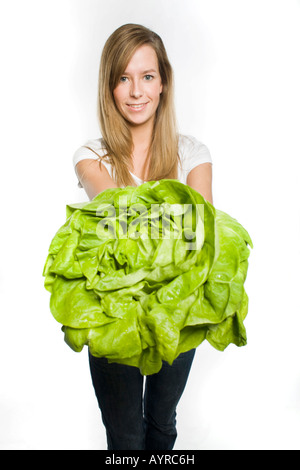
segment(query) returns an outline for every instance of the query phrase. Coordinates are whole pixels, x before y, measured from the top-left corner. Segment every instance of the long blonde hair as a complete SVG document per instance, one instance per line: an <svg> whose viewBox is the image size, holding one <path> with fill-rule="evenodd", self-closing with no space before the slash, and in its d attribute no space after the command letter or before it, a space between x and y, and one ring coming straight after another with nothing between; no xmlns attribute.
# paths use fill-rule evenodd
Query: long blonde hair
<svg viewBox="0 0 300 470"><path fill-rule="evenodd" d="M106 150L106 157L112 166L114 178L118 186L136 185L128 169L131 168L133 144L130 129L115 105L113 93L132 56L139 47L145 44L152 46L156 53L158 61L160 74L163 86L163 90L160 97L160 102L156 112L156 117L150 146L147 159L149 159L148 181L166 178L177 178L179 158L178 153L178 135L174 104L174 94L173 71L161 38L155 33L142 25L132 24L127 24L120 27L109 37L104 46L100 64L98 88L98 114L100 127Z"/></svg>

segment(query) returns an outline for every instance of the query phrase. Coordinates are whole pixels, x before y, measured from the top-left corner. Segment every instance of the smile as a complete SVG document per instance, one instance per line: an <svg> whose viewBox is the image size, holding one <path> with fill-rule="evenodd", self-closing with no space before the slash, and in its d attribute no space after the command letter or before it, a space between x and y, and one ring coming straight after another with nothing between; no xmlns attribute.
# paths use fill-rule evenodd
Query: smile
<svg viewBox="0 0 300 470"><path fill-rule="evenodd" d="M148 103L143 103L139 104L127 104L127 106L131 109L135 111L139 111L144 109Z"/></svg>

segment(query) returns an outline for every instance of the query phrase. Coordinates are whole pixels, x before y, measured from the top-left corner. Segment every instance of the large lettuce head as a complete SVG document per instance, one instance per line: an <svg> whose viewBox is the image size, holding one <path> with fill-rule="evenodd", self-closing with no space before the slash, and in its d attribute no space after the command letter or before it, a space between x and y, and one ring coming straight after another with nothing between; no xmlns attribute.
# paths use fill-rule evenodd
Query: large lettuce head
<svg viewBox="0 0 300 470"><path fill-rule="evenodd" d="M53 316L62 326L66 343L75 351L80 352L86 344L93 356L105 357L110 361L138 367L145 376L159 371L164 360L171 364L179 354L199 346L205 339L218 350L223 350L231 343L241 347L247 343L244 321L248 310L248 298L244 288L248 267L249 247L252 243L248 233L237 221L225 213L217 210L196 191L176 180L149 181L137 187L109 189L99 194L91 202L67 205L67 221L56 233L51 243L44 268L45 288L51 293L50 308Z"/></svg>

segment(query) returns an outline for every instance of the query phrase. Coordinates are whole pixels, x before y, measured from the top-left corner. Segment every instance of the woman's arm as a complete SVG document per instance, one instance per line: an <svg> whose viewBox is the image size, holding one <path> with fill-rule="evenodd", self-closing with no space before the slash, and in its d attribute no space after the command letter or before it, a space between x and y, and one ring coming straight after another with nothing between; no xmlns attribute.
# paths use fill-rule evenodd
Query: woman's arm
<svg viewBox="0 0 300 470"><path fill-rule="evenodd" d="M190 171L187 177L187 184L191 187L197 191L208 201L213 205L212 188L212 163L202 163L197 166Z"/></svg>
<svg viewBox="0 0 300 470"><path fill-rule="evenodd" d="M81 184L85 190L90 200L94 198L97 194L103 191L110 188L116 188L118 187L111 177L108 172L104 165L100 166L99 161L91 159L85 159L80 161L76 165L75 170L78 178Z"/></svg>

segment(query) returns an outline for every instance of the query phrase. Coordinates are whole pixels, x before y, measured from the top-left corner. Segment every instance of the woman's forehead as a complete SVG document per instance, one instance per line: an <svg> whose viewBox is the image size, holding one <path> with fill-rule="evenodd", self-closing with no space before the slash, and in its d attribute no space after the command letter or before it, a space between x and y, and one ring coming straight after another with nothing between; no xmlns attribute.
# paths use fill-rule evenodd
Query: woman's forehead
<svg viewBox="0 0 300 470"><path fill-rule="evenodd" d="M152 72L153 73L159 71L159 66L157 56L155 51L152 46L146 45L141 46L135 51L126 67L124 72L129 74L133 72L148 73Z"/></svg>

